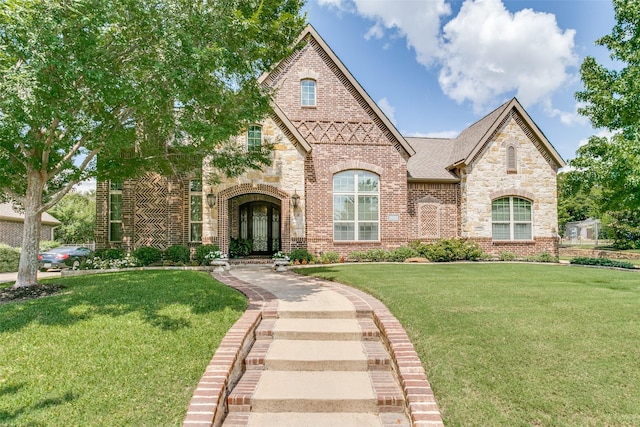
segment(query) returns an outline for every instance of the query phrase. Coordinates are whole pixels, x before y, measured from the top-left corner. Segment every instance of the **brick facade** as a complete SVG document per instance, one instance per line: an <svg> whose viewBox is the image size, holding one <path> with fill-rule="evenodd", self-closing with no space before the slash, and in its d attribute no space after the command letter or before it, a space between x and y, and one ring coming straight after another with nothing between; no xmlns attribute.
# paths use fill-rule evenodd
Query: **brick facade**
<svg viewBox="0 0 640 427"><path fill-rule="evenodd" d="M3 243L13 247L22 247L23 229L23 223L16 221L0 220L0 243ZM53 230L54 226L44 224L41 225L40 236L40 241L49 240L53 240Z"/></svg>
<svg viewBox="0 0 640 427"><path fill-rule="evenodd" d="M216 172L203 160L203 243L215 243L227 252L230 240L240 236L240 209L250 203L263 203L279 213L280 246L283 252L305 247L315 255L332 250L346 257L350 252L376 248L393 249L414 240L433 241L443 238L463 237L477 241L485 251L495 255L506 250L522 256L538 254L544 251L557 254L556 171L564 163L514 99L470 127L458 138L440 144L454 155L463 153L466 159L448 158L441 153L436 156L422 148L421 161L428 167L441 168L431 181L429 172L410 180L409 163L417 151L388 120L313 28L306 30L302 47L275 67L271 73L261 78L261 84L274 89L274 112L261 123L263 140L273 145L272 164L258 171L249 171L238 177L209 186L209 176ZM189 190L187 177L165 177L149 174L138 180L126 181L123 187L123 241L118 243L108 241L108 183L98 182L96 236L97 247L120 246L129 249L146 244L163 248L171 244L189 244ZM379 178L379 241L342 242L334 240L333 175L346 170L360 170L375 173ZM497 242L492 240L491 201L502 196L522 196L533 202L533 239L525 242ZM315 106L301 106L301 82L304 78L315 81ZM516 167L506 164L508 151L515 153ZM211 209L206 202L206 194L214 194L216 203ZM237 136L237 144L247 144L247 133Z"/></svg>

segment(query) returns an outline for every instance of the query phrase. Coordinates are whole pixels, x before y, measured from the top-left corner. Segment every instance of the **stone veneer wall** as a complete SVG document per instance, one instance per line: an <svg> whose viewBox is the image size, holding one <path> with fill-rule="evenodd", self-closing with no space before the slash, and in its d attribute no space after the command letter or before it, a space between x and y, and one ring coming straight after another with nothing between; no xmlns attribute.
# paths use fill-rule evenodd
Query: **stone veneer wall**
<svg viewBox="0 0 640 427"><path fill-rule="evenodd" d="M237 205L231 199L254 195L252 200L279 201L281 206L281 236L282 250L288 251L292 248L305 247L305 200L304 169L306 153L282 123L276 118L267 118L261 123L263 139L267 143L273 144L272 164L260 170L250 170L236 178L222 180L219 184L212 185L208 184L209 177L214 172L205 160L203 168L203 195L211 192L217 195L216 205L211 210L205 202L204 211L203 242L218 244L223 251L228 251L229 241L233 236L235 216L237 212ZM299 197L298 207L294 209L290 201L295 192ZM246 133L237 137L237 143L246 146Z"/></svg>
<svg viewBox="0 0 640 427"><path fill-rule="evenodd" d="M557 224L557 197L556 182L557 166L518 114L513 113L508 116L490 139L489 143L471 163L472 164L461 171L461 217L462 225L461 236L476 240L486 252L496 255L504 251L513 252L521 256L534 255L546 251L558 255ZM533 201L533 224L532 228L533 240L525 242L492 242L491 207L492 200L504 196L519 196ZM507 171L506 152L509 146L515 146L517 159L517 170Z"/></svg>

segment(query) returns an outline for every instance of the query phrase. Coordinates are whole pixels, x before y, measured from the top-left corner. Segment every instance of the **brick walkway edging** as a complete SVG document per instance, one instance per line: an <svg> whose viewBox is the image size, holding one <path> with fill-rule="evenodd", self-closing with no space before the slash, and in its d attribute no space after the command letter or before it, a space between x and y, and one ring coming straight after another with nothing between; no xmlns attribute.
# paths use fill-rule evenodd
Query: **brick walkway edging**
<svg viewBox="0 0 640 427"><path fill-rule="evenodd" d="M277 298L266 290L238 279L226 272L213 275L217 279L247 296L249 300L249 308L226 334L208 366L193 395L183 425L185 427L217 427L223 422L227 409L226 397L242 374L242 363L255 340L255 329L263 318L275 319L277 315ZM426 374L414 348L401 324L379 300L361 291L338 283L296 274L296 279L328 287L347 298L354 306L358 317L365 317L371 313L381 333L383 342L389 351L406 400L407 408L413 427L444 427L442 417ZM292 275L296 273L287 272L280 274Z"/></svg>

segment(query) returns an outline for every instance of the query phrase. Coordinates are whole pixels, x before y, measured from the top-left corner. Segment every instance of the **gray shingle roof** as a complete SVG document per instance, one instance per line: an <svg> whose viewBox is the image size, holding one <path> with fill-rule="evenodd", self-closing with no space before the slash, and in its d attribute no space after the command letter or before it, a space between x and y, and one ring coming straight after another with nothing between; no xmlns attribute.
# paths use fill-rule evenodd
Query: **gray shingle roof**
<svg viewBox="0 0 640 427"><path fill-rule="evenodd" d="M446 169L449 163L449 159L454 146L454 139L408 137L406 139L417 153L409 159L407 164L408 176L411 179L418 179L431 180L445 182L458 182L459 180L455 175Z"/></svg>

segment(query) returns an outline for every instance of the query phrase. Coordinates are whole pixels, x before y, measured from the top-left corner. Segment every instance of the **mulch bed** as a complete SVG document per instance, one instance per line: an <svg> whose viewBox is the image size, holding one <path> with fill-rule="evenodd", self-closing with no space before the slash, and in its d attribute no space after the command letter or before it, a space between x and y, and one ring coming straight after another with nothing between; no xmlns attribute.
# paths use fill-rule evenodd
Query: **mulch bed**
<svg viewBox="0 0 640 427"><path fill-rule="evenodd" d="M63 285L55 284L37 284L31 286L15 288L11 287L0 289L0 304L15 301L21 301L39 298L56 294L65 288Z"/></svg>

